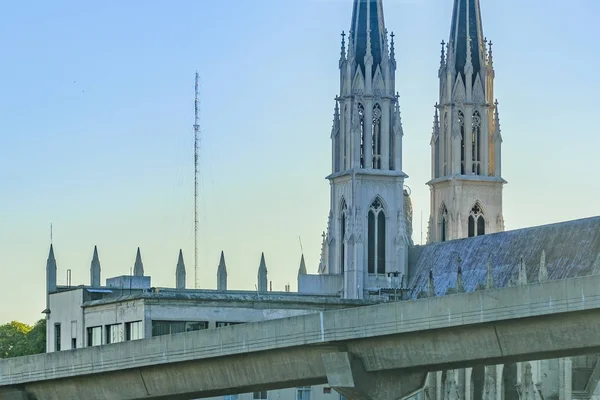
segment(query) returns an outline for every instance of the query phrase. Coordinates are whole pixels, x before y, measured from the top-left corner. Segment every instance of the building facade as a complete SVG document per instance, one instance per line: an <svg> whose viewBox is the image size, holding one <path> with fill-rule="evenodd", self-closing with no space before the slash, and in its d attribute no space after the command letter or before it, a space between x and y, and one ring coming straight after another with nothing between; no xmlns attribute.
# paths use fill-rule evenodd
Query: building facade
<svg viewBox="0 0 600 400"><path fill-rule="evenodd" d="M439 296L600 273L600 217L505 232L502 205L503 180L501 166L501 134L497 101L494 97L494 72L492 44L485 39L479 0L454 0L448 44L442 43L438 92L431 143L430 215L427 246L415 246L412 241L412 207L402 164L402 127L396 83L395 37L385 29L383 0L354 0L349 34L342 34L340 61L340 91L335 101L331 137L330 210L317 274L308 274L303 256L299 264L297 293L270 291L264 254L257 269L257 291L232 291L227 289L227 270L223 253L217 269L217 290L186 289L184 256L180 251L175 272L175 288L154 288L144 270L139 248L136 256L133 276L110 277L102 287L99 253L95 248L90 267L90 286L65 287L56 285L57 265L52 245L47 263L47 352L60 351L164 335L295 316L330 309L354 307L390 301L409 301L424 297ZM420 400L600 400L600 362L597 354L593 355L441 371L429 374L422 390L414 396ZM344 398L326 385L224 396L230 400L312 400Z"/></svg>

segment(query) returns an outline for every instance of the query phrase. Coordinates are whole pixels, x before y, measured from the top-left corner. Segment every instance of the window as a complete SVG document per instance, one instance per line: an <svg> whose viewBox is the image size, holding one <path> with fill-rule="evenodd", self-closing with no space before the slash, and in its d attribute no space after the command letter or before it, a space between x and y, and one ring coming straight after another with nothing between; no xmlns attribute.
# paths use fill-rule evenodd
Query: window
<svg viewBox="0 0 600 400"><path fill-rule="evenodd" d="M323 387L323 394L331 394L332 389L330 388L332 387Z"/></svg>
<svg viewBox="0 0 600 400"><path fill-rule="evenodd" d="M340 273L344 274L345 258L345 244L346 236L345 238L346 229L347 205L344 199L342 199L341 207L340 228L340 268Z"/></svg>
<svg viewBox="0 0 600 400"><path fill-rule="evenodd" d="M126 339L127 341L134 340L143 339L144 336L143 331L143 326L142 321L137 321L133 322L127 322L125 325L125 329Z"/></svg>
<svg viewBox="0 0 600 400"><path fill-rule="evenodd" d="M217 328L222 327L234 325L241 324L244 322L216 322L216 326Z"/></svg>
<svg viewBox="0 0 600 400"><path fill-rule="evenodd" d="M479 112L475 111L472 118L472 167L471 169L474 174L480 175L481 169L481 139L480 141L481 133L481 120Z"/></svg>
<svg viewBox="0 0 600 400"><path fill-rule="evenodd" d="M385 274L385 242L386 238L385 231L385 214L381 200L378 196L373 202L370 207L368 214L368 272L372 274Z"/></svg>
<svg viewBox="0 0 600 400"><path fill-rule="evenodd" d="M364 113L364 109L363 105L359 103L358 106L358 111L360 127L360 167L363 168L365 167L364 151L365 145L365 128Z"/></svg>
<svg viewBox="0 0 600 400"><path fill-rule="evenodd" d="M468 236L471 237L483 235L485 234L485 220L483 212L480 204L477 201L472 208L469 215L468 220Z"/></svg>
<svg viewBox="0 0 600 400"><path fill-rule="evenodd" d="M105 333L106 340L106 344L122 342L124 341L124 333L123 324L114 324L105 326L106 334Z"/></svg>
<svg viewBox="0 0 600 400"><path fill-rule="evenodd" d="M448 148L451 142L450 137L448 133L448 113L446 112L444 113L443 128L443 165L443 176L446 176L448 173Z"/></svg>
<svg viewBox="0 0 600 400"><path fill-rule="evenodd" d="M253 400L268 400L267 391L260 391L258 392L253 392Z"/></svg>
<svg viewBox="0 0 600 400"><path fill-rule="evenodd" d="M309 386L305 387L301 387L297 388L296 396L296 400L310 400L311 396L311 388L312 387Z"/></svg>
<svg viewBox="0 0 600 400"><path fill-rule="evenodd" d="M444 241L448 240L448 211L445 205L445 204L442 203L441 213L440 218L440 241L444 242Z"/></svg>
<svg viewBox="0 0 600 400"><path fill-rule="evenodd" d="M459 110L458 113L458 120L460 132L461 142L461 174L465 174L466 170L465 159L465 135L464 116L463 112Z"/></svg>
<svg viewBox="0 0 600 400"><path fill-rule="evenodd" d="M158 336L172 334L208 329L208 321L152 321L152 336Z"/></svg>
<svg viewBox="0 0 600 400"><path fill-rule="evenodd" d="M101 325L96 327L91 327L87 328L87 343L88 347L91 346L98 346L102 344L102 329Z"/></svg>
<svg viewBox="0 0 600 400"><path fill-rule="evenodd" d="M54 326L54 331L55 347L55 351L61 351L61 325L60 323L56 323Z"/></svg>
<svg viewBox="0 0 600 400"><path fill-rule="evenodd" d="M76 349L77 347L77 340L76 338L72 338L71 341L71 349Z"/></svg>
<svg viewBox="0 0 600 400"><path fill-rule="evenodd" d="M381 109L378 103L373 109L372 122L372 152L373 156L372 163L372 167L376 169L381 169Z"/></svg>

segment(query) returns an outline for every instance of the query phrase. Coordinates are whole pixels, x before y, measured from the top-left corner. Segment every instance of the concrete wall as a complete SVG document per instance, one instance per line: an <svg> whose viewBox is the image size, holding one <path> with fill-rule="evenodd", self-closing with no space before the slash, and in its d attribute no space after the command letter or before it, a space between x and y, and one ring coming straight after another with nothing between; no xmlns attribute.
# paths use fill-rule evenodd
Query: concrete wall
<svg viewBox="0 0 600 400"><path fill-rule="evenodd" d="M46 351L51 352L56 351L55 344L55 328L56 324L60 324L61 330L61 350L69 350L72 346L72 339L76 338L77 348L83 347L85 343L85 330L83 325L84 315L81 305L83 304L83 293L84 289L75 289L68 291L55 293L49 296L49 307L50 313L47 320Z"/></svg>
<svg viewBox="0 0 600 400"><path fill-rule="evenodd" d="M298 292L304 294L327 295L329 294L334 295L339 295L343 291L344 275L299 275L298 280Z"/></svg>

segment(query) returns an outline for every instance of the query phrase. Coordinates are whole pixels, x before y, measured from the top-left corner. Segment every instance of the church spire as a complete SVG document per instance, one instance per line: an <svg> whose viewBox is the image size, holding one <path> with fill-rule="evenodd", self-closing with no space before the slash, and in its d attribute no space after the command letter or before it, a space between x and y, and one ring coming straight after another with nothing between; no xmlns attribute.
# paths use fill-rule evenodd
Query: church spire
<svg viewBox="0 0 600 400"><path fill-rule="evenodd" d="M133 275L136 276L144 276L144 269L141 257L140 249L138 246L134 268Z"/></svg>
<svg viewBox="0 0 600 400"><path fill-rule="evenodd" d="M226 265L224 257L224 253L222 250L220 257L217 274L217 290L224 291L228 290L227 289L227 272Z"/></svg>
<svg viewBox="0 0 600 400"><path fill-rule="evenodd" d="M91 278L90 282L92 287L100 287L101 285L100 280L101 282L101 268L98 255L97 246L94 247L92 262L91 263L90 270Z"/></svg>
<svg viewBox="0 0 600 400"><path fill-rule="evenodd" d="M47 293L56 292L57 286L57 267L56 260L54 254L53 246L51 243L50 247L49 254L46 267L47 271Z"/></svg>
<svg viewBox="0 0 600 400"><path fill-rule="evenodd" d="M268 284L267 271L264 253L262 253L259 267L258 272L258 292L261 293L266 293L268 289Z"/></svg>
<svg viewBox="0 0 600 400"><path fill-rule="evenodd" d="M463 82L466 82L466 75L465 68L472 67L472 79L474 80L478 74L483 75L482 71L485 58L485 48L479 0L454 0L453 14L450 35L450 40L453 44L453 53L454 71L462 76Z"/></svg>
<svg viewBox="0 0 600 400"><path fill-rule="evenodd" d="M182 251L182 249L180 249L176 269L176 288L179 289L185 289L186 285L186 272Z"/></svg>
<svg viewBox="0 0 600 400"><path fill-rule="evenodd" d="M366 74L365 63L365 57L369 56L369 51L372 58L372 74L374 74L377 68L382 62L384 58L385 46L385 30L382 0L354 0L351 28L352 44L352 52L359 67L360 67L364 76Z"/></svg>

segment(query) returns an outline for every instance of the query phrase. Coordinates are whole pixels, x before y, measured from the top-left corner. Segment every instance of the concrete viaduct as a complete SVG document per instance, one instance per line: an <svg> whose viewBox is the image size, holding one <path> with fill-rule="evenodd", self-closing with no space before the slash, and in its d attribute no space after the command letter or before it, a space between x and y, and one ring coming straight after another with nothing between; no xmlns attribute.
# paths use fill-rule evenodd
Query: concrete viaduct
<svg viewBox="0 0 600 400"><path fill-rule="evenodd" d="M40 400L97 398L118 400L133 399L188 399L326 383L353 400L394 400L410 394L423 387L427 372L445 369L581 355L600 351L600 276L589 276L478 292L325 312L298 317L246 324L102 346L30 356L0 361L0 399L35 399Z"/></svg>

